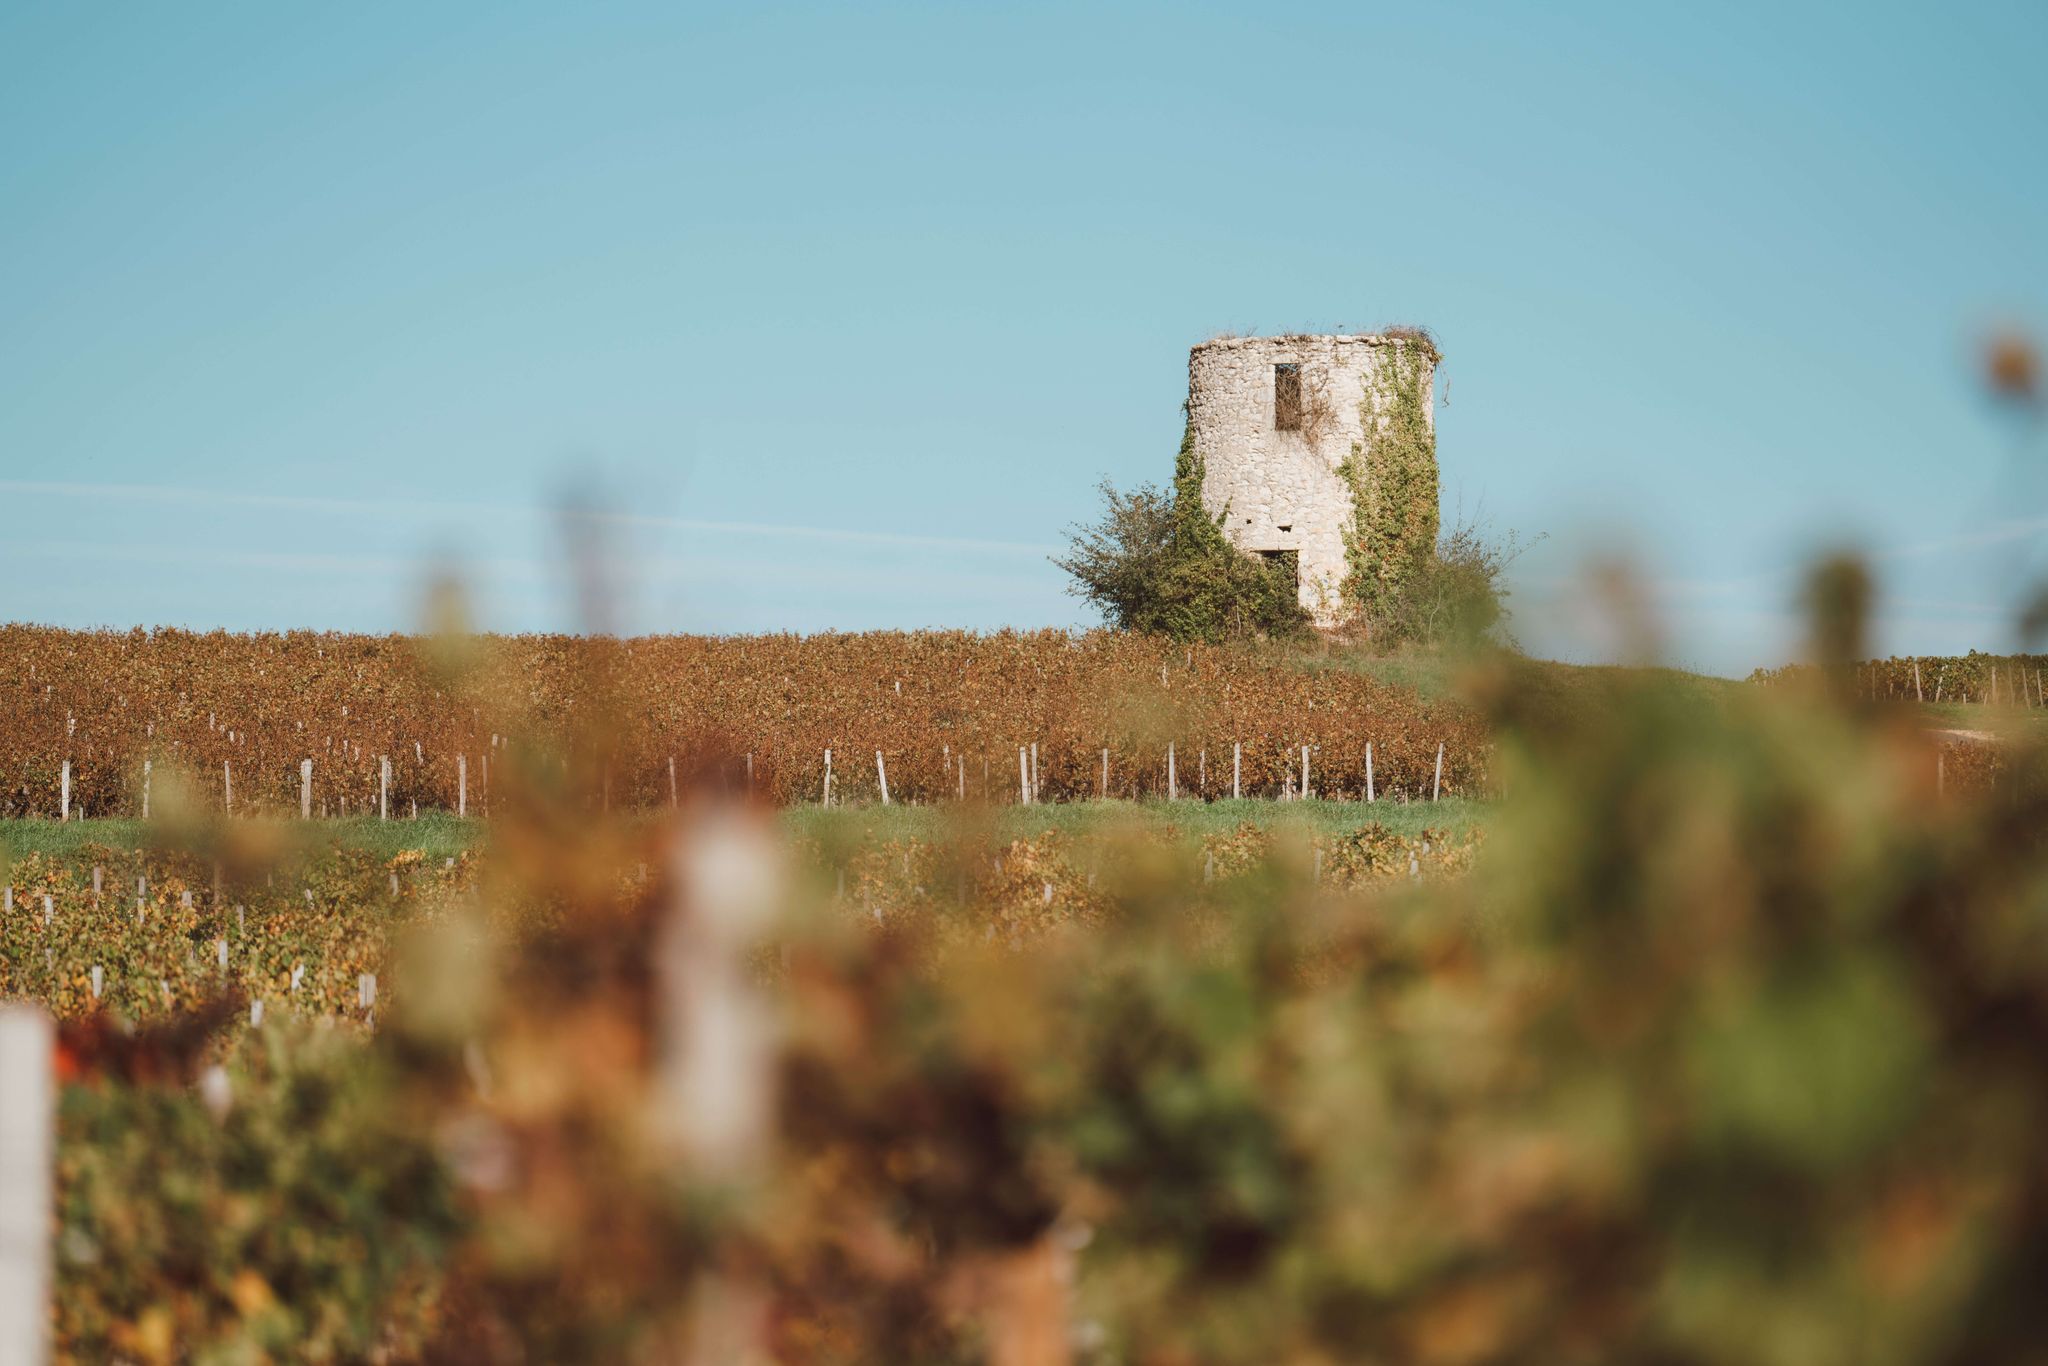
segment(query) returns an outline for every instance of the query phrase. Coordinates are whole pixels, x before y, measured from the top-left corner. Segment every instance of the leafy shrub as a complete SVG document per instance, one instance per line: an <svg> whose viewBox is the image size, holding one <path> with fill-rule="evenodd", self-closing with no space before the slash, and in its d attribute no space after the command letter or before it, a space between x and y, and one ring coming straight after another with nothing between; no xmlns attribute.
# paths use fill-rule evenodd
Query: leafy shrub
<svg viewBox="0 0 2048 1366"><path fill-rule="evenodd" d="M1101 485L1106 507L1101 522L1071 530L1069 554L1053 561L1075 578L1069 590L1095 607L1118 629L1161 634L1176 640L1214 642L1262 637L1292 637L1306 634L1310 619L1298 600L1297 576L1282 563L1264 561L1233 546L1202 504L1203 463L1194 449L1191 424L1184 434L1171 493L1144 484L1125 494L1106 481Z"/></svg>
<svg viewBox="0 0 2048 1366"><path fill-rule="evenodd" d="M1418 558L1404 575L1377 595L1366 619L1369 639L1377 646L1469 649L1485 644L1510 646L1507 570L1527 547L1512 531L1500 540L1490 539L1482 524L1465 519L1441 535L1432 553Z"/></svg>

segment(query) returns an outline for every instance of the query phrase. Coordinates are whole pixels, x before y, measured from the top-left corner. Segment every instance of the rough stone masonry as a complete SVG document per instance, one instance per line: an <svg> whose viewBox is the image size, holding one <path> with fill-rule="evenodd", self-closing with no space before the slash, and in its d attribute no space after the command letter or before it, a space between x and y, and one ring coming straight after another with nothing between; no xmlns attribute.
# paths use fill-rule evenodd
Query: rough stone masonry
<svg viewBox="0 0 2048 1366"><path fill-rule="evenodd" d="M1415 347L1425 394L1433 392L1434 350L1425 341L1387 335L1290 335L1275 337L1226 337L1199 344L1190 351L1188 412L1196 454L1204 464L1203 502L1211 517L1222 517L1227 537L1247 552L1296 561L1300 601L1321 628L1336 626L1348 613L1341 587L1348 571L1344 542L1354 526L1354 490L1338 469L1355 449L1368 450L1378 427L1366 415L1381 412L1388 389L1382 369L1398 347ZM1433 431L1433 403L1424 404Z"/></svg>

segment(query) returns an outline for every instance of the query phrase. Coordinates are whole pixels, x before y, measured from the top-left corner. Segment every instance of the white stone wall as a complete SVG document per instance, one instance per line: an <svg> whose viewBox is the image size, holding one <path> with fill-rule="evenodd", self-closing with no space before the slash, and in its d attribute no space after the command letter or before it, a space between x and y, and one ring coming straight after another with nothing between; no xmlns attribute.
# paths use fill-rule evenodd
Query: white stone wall
<svg viewBox="0 0 2048 1366"><path fill-rule="evenodd" d="M1377 336L1287 336L1218 339L1191 348L1189 367L1189 413L1196 451L1205 463L1204 502L1212 516L1227 514L1224 527L1231 540L1248 551L1293 550L1299 553L1302 603L1322 626L1336 625L1345 613L1340 586L1348 571L1343 544L1353 519L1350 485L1337 471L1355 445L1368 441L1362 411L1371 381L1390 349L1410 342ZM1301 367L1304 416L1301 430L1275 430L1275 365L1288 363ZM1433 393L1433 363L1424 357L1424 376ZM1434 401L1426 405L1433 425Z"/></svg>

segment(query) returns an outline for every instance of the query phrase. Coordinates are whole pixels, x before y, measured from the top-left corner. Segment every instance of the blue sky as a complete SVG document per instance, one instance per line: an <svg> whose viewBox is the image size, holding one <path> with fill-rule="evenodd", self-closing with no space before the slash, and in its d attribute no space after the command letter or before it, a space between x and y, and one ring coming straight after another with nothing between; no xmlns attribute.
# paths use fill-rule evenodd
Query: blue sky
<svg viewBox="0 0 2048 1366"><path fill-rule="evenodd" d="M1089 619L1044 556L1096 505L1095 482L1161 479L1178 441L1187 347L1219 331L1432 326L1446 349L1438 418L1446 504L1547 539L1517 565L1522 638L1539 652L1594 659L1614 647L1573 587L1589 557L1632 555L1679 662L1735 673L1788 654L1796 567L1819 544L1858 543L1881 557L1883 649L1927 652L2006 645L2005 610L2048 508L2016 471L2048 451L1982 400L1971 363L1983 327L2048 320L2047 6L744 6L65 6L13 3L0 22L0 618L81 624L409 629L431 566L460 566L486 625L525 630L576 625L556 511L567 490L611 514L599 526L622 572L618 625L638 630L740 630L1070 624Z"/></svg>

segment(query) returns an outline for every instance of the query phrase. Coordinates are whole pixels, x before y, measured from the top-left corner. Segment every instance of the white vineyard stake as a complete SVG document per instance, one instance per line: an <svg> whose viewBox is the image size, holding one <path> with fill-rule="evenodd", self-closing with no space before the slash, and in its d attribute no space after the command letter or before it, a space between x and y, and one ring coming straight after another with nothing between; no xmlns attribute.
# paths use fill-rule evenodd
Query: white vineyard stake
<svg viewBox="0 0 2048 1366"><path fill-rule="evenodd" d="M38 1009L14 1004L0 1009L0 1092L7 1100L0 1108L0 1361L33 1366L46 1360L50 1285L48 1255L50 1243L54 1141L53 1031L49 1018Z"/></svg>
<svg viewBox="0 0 2048 1366"><path fill-rule="evenodd" d="M1177 796L1177 778L1175 764L1175 752L1173 743L1169 742L1167 761L1167 796L1169 801L1175 800Z"/></svg>
<svg viewBox="0 0 2048 1366"><path fill-rule="evenodd" d="M1371 803L1376 800L1374 785L1373 747L1371 742L1367 743L1365 754L1366 786L1366 802Z"/></svg>
<svg viewBox="0 0 2048 1366"><path fill-rule="evenodd" d="M380 756L379 822L388 821L388 800L391 770L389 756Z"/></svg>
<svg viewBox="0 0 2048 1366"><path fill-rule="evenodd" d="M1436 755L1434 785L1433 783L1432 802L1440 800L1442 769L1443 765L1444 745L1440 742Z"/></svg>
<svg viewBox="0 0 2048 1366"><path fill-rule="evenodd" d="M223 765L224 799L224 811L231 813L232 809L232 791L231 770L228 762L224 760Z"/></svg>
<svg viewBox="0 0 2048 1366"><path fill-rule="evenodd" d="M1233 799L1241 799L1241 773L1242 747L1241 742L1233 742L1233 776L1232 793Z"/></svg>
<svg viewBox="0 0 2048 1366"><path fill-rule="evenodd" d="M1304 744L1301 748L1301 798L1305 800L1311 796L1312 791L1310 779L1311 769L1310 746Z"/></svg>
<svg viewBox="0 0 2048 1366"><path fill-rule="evenodd" d="M884 759L882 751L876 750L875 755L881 800L884 806L890 805L890 800Z"/></svg>
<svg viewBox="0 0 2048 1366"><path fill-rule="evenodd" d="M467 804L467 768L466 755L458 755L458 817L465 817Z"/></svg>
<svg viewBox="0 0 2048 1366"><path fill-rule="evenodd" d="M62 762L61 776L60 821L68 822L70 810L71 772L71 765L68 759Z"/></svg>
<svg viewBox="0 0 2048 1366"><path fill-rule="evenodd" d="M303 758L300 764L300 793L301 819L311 819L313 761L309 758Z"/></svg>
<svg viewBox="0 0 2048 1366"><path fill-rule="evenodd" d="M1100 794L1103 799L1107 798L1107 789L1109 773L1109 749L1105 746L1101 752L1101 773Z"/></svg>
<svg viewBox="0 0 2048 1366"><path fill-rule="evenodd" d="M1028 755L1025 747L1020 745L1018 755L1020 782L1020 804L1027 804L1031 801L1030 778L1030 772L1028 764Z"/></svg>
<svg viewBox="0 0 2048 1366"><path fill-rule="evenodd" d="M149 819L152 772L152 760L145 759L143 769L142 814L144 820Z"/></svg>

